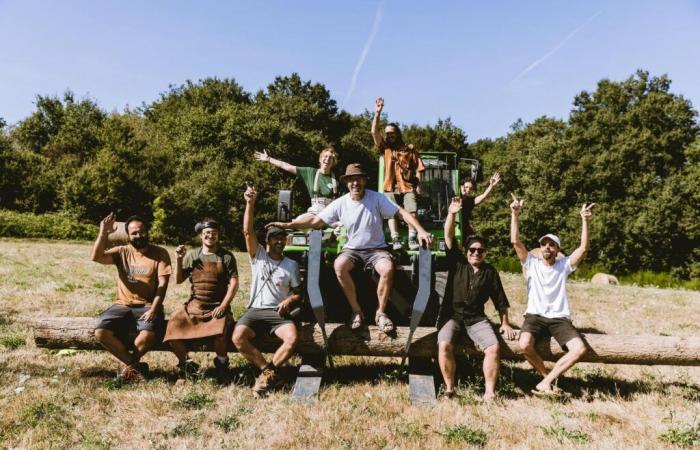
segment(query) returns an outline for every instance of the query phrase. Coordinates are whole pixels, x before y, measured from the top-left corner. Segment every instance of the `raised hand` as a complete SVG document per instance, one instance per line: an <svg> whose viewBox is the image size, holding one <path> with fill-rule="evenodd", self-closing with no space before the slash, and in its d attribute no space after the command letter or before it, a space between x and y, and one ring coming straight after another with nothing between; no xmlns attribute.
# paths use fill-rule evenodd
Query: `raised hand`
<svg viewBox="0 0 700 450"><path fill-rule="evenodd" d="M268 162L269 162L270 158L270 157L264 148L261 153L256 151L254 154L255 159L259 161Z"/></svg>
<svg viewBox="0 0 700 450"><path fill-rule="evenodd" d="M271 222L267 224L266 223L265 228L266 230L270 228L275 227L279 228L286 229L290 227L291 222Z"/></svg>
<svg viewBox="0 0 700 450"><path fill-rule="evenodd" d="M384 99L381 97L380 97L376 99L375 104L375 111L378 115L379 114L382 112L384 105Z"/></svg>
<svg viewBox="0 0 700 450"><path fill-rule="evenodd" d="M491 187L492 186L496 186L500 181L500 176L499 172L495 172L490 179L489 183Z"/></svg>
<svg viewBox="0 0 700 450"><path fill-rule="evenodd" d="M588 206L584 203L581 209L580 214L583 220L586 220L593 215L592 214L591 208L596 205L596 203L592 203L588 205Z"/></svg>
<svg viewBox="0 0 700 450"><path fill-rule="evenodd" d="M453 214L458 213L462 208L462 201L461 197L453 197L452 201L448 207L448 213Z"/></svg>
<svg viewBox="0 0 700 450"><path fill-rule="evenodd" d="M244 197L246 201L246 203L250 204L254 204L256 200L257 196L257 193L254 187L246 182L246 190L244 193Z"/></svg>
<svg viewBox="0 0 700 450"><path fill-rule="evenodd" d="M109 234L116 231L116 213L110 212L106 217L101 220L100 225L100 234Z"/></svg>
<svg viewBox="0 0 700 450"><path fill-rule="evenodd" d="M178 245L180 246L176 247L175 252L177 259L181 259L185 257L186 251L187 250L185 245Z"/></svg>
<svg viewBox="0 0 700 450"><path fill-rule="evenodd" d="M512 199L513 197L513 201L510 205L510 208L512 212L515 216L519 216L522 210L524 203L524 199L518 200L516 196L512 193L511 192Z"/></svg>

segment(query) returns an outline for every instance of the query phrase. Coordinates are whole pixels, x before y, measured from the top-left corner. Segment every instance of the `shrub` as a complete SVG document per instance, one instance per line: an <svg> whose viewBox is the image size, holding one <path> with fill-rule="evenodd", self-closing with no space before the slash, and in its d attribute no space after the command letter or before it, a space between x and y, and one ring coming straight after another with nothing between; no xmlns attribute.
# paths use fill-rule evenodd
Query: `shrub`
<svg viewBox="0 0 700 450"><path fill-rule="evenodd" d="M39 215L30 213L22 213L4 210L0 210L0 237L35 238L57 239L68 240L93 240L96 236L99 229L97 225L82 223L69 215L53 213Z"/></svg>

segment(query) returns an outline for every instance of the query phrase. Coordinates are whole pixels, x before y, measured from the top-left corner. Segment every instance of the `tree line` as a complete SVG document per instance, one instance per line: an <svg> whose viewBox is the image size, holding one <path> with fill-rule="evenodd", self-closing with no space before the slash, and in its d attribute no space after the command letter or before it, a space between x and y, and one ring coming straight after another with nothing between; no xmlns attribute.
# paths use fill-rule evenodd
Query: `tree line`
<svg viewBox="0 0 700 450"><path fill-rule="evenodd" d="M370 171L375 186L378 154L371 143L369 112L354 115L340 109L326 87L293 75L277 78L264 89L251 94L232 79L211 78L169 87L157 100L134 109L108 113L92 98L77 98L69 91L61 97L37 95L35 112L11 127L0 119L0 209L39 214L62 212L78 222L95 223L112 210L121 218L137 213L153 220L152 239L172 243L191 241L194 223L207 215L223 222L228 244L241 248L242 194L246 181L254 182L261 193L258 219L261 224L274 218L278 190L293 187L295 180L282 171L254 161L252 152L265 148L274 157L300 165L316 166L319 149L333 145L340 155L338 173L350 162L362 162ZM486 175L498 170L504 179L489 199L475 209L474 227L490 240L492 257L513 256L508 236L510 191L526 199L522 220L522 235L529 247L536 245L536 237L551 231L560 234L565 251L574 248L579 239L579 210L583 202L598 202L589 262L599 269L617 273L648 270L669 272L681 280L700 276L700 128L691 101L670 91L671 79L641 71L622 81L601 80L594 91L576 94L568 119L541 117L528 124L516 120L507 136L468 143L466 132L447 119L438 119L434 125L403 125L404 138L421 150L453 151L463 158L480 158ZM297 184L296 211L302 211L309 202ZM465 163L462 174L471 173Z"/></svg>

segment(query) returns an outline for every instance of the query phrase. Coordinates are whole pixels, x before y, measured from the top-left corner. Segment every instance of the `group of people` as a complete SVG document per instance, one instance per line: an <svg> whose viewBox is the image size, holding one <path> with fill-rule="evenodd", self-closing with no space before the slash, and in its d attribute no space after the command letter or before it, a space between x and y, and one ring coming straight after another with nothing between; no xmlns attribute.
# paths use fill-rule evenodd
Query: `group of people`
<svg viewBox="0 0 700 450"><path fill-rule="evenodd" d="M421 176L425 169L417 150L403 141L399 127L392 123L381 134L378 123L385 102L378 98L371 130L376 147L383 154L385 165L384 193L366 189L369 177L360 164L349 164L338 181L332 173L338 157L332 148L321 150L318 168L296 166L273 158L263 150L254 156L301 178L312 200L308 212L289 222L272 222L265 226L265 244L260 244L253 226L257 193L253 186L246 186L243 231L251 268L250 297L246 311L235 323L229 307L239 287L237 265L233 254L220 246L221 225L213 219L204 219L194 227L202 242L201 247L188 250L181 245L176 248L175 280L179 284L189 278L192 291L187 301L172 313L165 328L163 304L172 269L170 256L164 248L148 243L148 222L133 215L125 223L129 244L107 248L108 235L115 230L116 216L112 213L103 219L92 253L92 261L117 266L118 276L117 302L99 316L94 335L124 366L120 376L126 381L138 381L148 374L148 366L140 360L162 338L177 356L180 373L186 378L200 369L188 356L188 344L193 340L210 339L216 355L213 362L219 383L228 382L228 344L230 338L240 354L261 371L252 389L258 397L283 382L278 370L293 355L299 339L298 324L293 314L304 297L298 263L284 255L288 230L344 226L348 240L332 265L340 286L353 312L348 324L354 331L366 324L351 273L354 267L373 269L378 275L377 291L378 305L374 320L380 330L390 334L396 327L385 312L393 285L394 266L391 249L401 250L396 218L400 218L409 226L409 249L432 245L433 237L421 225L416 215ZM501 179L497 172L482 195L473 198L474 179L462 184L462 196L453 198L443 227L449 268L447 285L438 321L438 362L445 381L444 395L454 396L455 376L454 339L464 332L484 354L485 400L494 398L499 365L499 340L483 309L490 298L500 313L500 331L507 340L518 337L508 320L509 304L497 271L485 261L488 241L474 234L469 222L473 208L486 198ZM528 306L519 339L525 357L544 378L532 392L546 395L554 392L553 382L585 354L585 344L572 324L565 283L588 249L588 222L593 204L581 209L583 225L580 245L569 257L557 259L561 243L553 233L541 237L538 257L528 251L519 237L518 219L524 203L514 197L511 206L511 241L527 274ZM538 337L552 335L567 352L549 371L533 346ZM255 336L276 335L282 342L269 362L253 343ZM455 239L455 216L461 213L463 226L472 235L459 244ZM384 220L390 221L391 245L384 240ZM341 185L348 193L339 195ZM128 337L136 332L133 342Z"/></svg>

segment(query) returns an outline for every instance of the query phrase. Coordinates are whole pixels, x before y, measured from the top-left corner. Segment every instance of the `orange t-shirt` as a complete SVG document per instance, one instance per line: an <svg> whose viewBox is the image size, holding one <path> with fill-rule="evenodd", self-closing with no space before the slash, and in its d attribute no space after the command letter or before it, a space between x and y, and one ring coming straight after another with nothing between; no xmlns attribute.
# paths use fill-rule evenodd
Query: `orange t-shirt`
<svg viewBox="0 0 700 450"><path fill-rule="evenodd" d="M170 257L166 249L150 244L143 254L138 251L130 244L109 249L104 253L112 255L112 259L118 270L117 297L117 304L128 306L141 306L152 302L156 294L159 276L170 275L172 271Z"/></svg>
<svg viewBox="0 0 700 450"><path fill-rule="evenodd" d="M419 154L415 149L413 145L403 146L398 149L392 149L384 144L379 148L384 154L384 167L385 175L383 188L384 192L394 192L394 185L400 193L412 192L414 188L413 182L416 178L416 173L424 171L425 168Z"/></svg>

